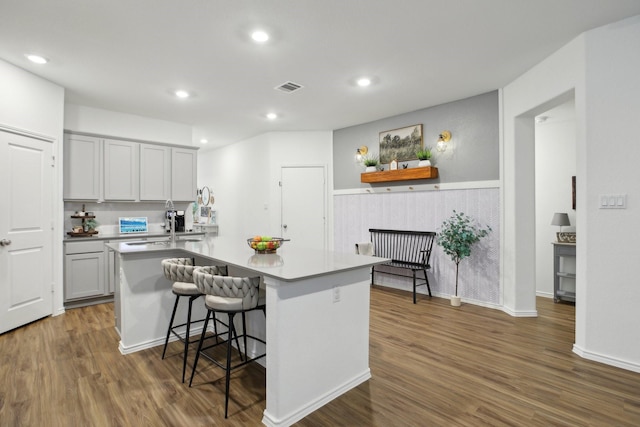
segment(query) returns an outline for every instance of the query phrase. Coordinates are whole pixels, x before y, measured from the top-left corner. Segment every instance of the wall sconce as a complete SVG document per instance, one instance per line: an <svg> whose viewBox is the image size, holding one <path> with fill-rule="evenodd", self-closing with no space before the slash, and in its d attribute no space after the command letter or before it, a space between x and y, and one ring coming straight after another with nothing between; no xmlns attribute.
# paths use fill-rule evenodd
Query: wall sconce
<svg viewBox="0 0 640 427"><path fill-rule="evenodd" d="M443 131L439 134L439 138L437 142L437 151L441 152L445 151L447 147L446 143L451 140L451 132L446 130L444 131Z"/></svg>
<svg viewBox="0 0 640 427"><path fill-rule="evenodd" d="M362 162L363 160L363 156L365 156L368 152L368 147L363 145L356 149L356 153L355 158L356 162Z"/></svg>

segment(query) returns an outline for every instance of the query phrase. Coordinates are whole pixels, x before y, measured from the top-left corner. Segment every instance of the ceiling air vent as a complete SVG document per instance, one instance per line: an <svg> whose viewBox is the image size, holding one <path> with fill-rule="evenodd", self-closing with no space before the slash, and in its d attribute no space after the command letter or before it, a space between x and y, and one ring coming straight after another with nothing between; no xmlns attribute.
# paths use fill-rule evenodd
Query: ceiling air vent
<svg viewBox="0 0 640 427"><path fill-rule="evenodd" d="M288 81L284 83L274 88L274 89L287 93L291 93L300 89L304 87L303 86L299 84L289 81Z"/></svg>

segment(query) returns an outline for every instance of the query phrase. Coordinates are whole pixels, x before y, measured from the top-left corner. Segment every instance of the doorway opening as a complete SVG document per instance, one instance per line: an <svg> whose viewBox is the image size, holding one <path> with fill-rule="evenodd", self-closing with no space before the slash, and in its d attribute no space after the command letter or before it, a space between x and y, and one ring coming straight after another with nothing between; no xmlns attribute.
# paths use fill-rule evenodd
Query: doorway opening
<svg viewBox="0 0 640 427"><path fill-rule="evenodd" d="M536 288L536 296L556 299L553 282L557 280L562 290L575 294L575 277L571 278L569 274L575 274L575 257L560 257L561 271L567 275L555 277L554 264L554 247L551 243L557 240L556 231L575 232L576 212L573 203L573 179L576 175L576 136L575 99L571 99L535 117L535 200ZM567 214L571 225L562 227L551 225L551 221L555 213Z"/></svg>
<svg viewBox="0 0 640 427"><path fill-rule="evenodd" d="M515 118L514 127L514 136L516 143L515 169L517 170L517 176L515 182L515 226L516 232L520 231L516 244L516 268L520 271L517 275L525 279L516 282L515 293L523 297L527 295L525 300L533 303L533 310L529 314L535 316L535 306L536 284L540 274L537 270L537 234L546 230L553 234L554 230L550 223L552 218L546 219L544 213L539 220L541 224L537 224L536 207L536 149L535 118L549 111L575 99L575 91L572 89L531 109ZM569 204L572 198L569 192L568 198ZM544 154L551 157L553 152ZM571 161L576 162L576 155ZM550 240L548 246L552 246ZM542 172L547 169L541 168ZM549 280L553 279L552 274Z"/></svg>

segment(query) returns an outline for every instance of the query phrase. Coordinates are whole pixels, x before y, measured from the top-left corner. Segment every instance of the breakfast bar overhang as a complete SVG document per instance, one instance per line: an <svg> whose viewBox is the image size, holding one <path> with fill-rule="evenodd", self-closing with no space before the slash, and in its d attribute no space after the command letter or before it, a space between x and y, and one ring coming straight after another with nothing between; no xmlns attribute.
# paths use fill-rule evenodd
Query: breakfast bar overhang
<svg viewBox="0 0 640 427"><path fill-rule="evenodd" d="M171 284L164 278L160 266L160 259L176 256L195 257L197 265L226 264L233 275L262 275L266 291L266 406L262 421L266 426L289 426L330 401L370 378L369 359L369 331L370 267L390 260L383 258L305 248L289 242L272 254L255 254L242 238L213 236L194 241L188 241L108 244L109 249L116 252L116 283L115 298L116 326L120 335L120 350L124 354L162 344L171 311ZM247 321L255 328L255 319Z"/></svg>

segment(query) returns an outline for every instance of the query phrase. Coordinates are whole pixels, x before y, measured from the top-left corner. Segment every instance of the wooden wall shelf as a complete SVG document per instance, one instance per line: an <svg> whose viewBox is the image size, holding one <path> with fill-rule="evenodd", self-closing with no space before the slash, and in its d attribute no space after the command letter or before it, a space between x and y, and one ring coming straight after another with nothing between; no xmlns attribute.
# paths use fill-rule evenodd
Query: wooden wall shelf
<svg viewBox="0 0 640 427"><path fill-rule="evenodd" d="M438 177L438 168L434 167L416 167L414 168L403 169L375 172L369 172L361 173L361 183L375 183L425 179L432 179Z"/></svg>

